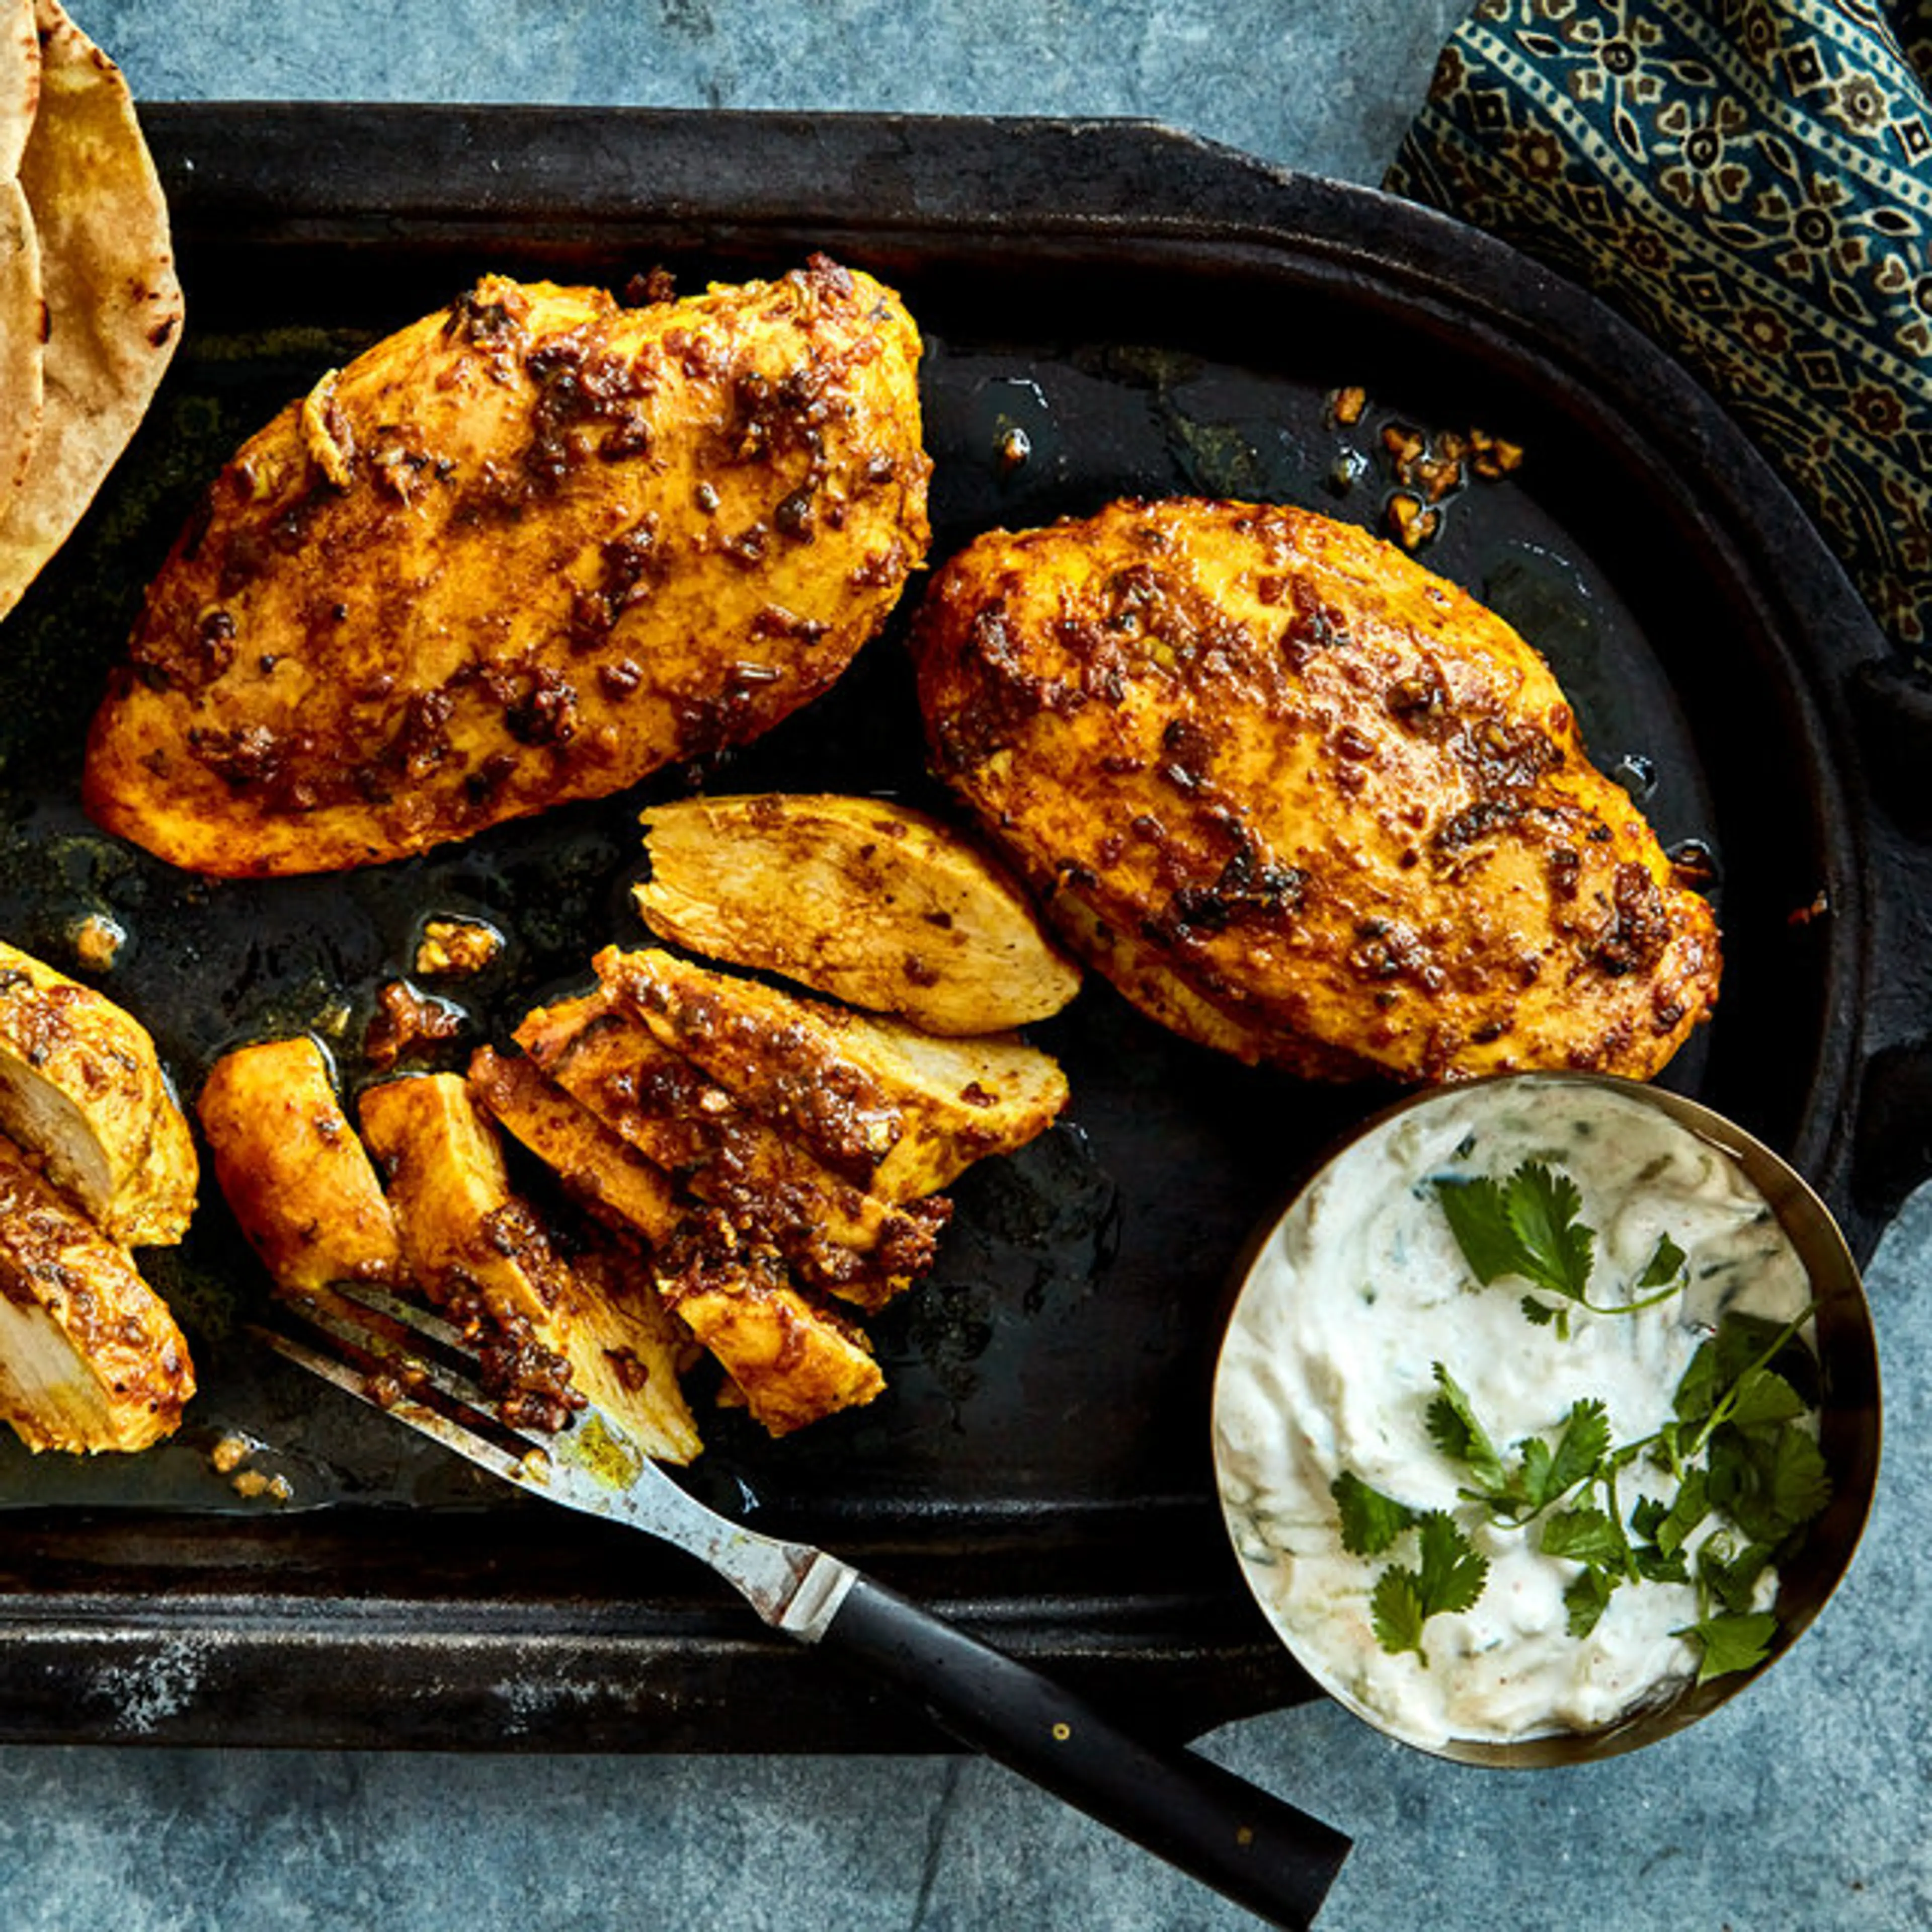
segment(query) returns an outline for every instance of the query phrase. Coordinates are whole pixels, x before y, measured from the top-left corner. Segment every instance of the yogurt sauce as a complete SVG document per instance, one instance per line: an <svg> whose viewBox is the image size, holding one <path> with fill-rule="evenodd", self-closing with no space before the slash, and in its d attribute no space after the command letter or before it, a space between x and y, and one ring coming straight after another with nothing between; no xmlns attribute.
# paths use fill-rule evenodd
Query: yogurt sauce
<svg viewBox="0 0 1932 1932"><path fill-rule="evenodd" d="M1460 1472L1431 1443L1424 1423L1440 1361L1466 1390L1499 1450L1558 1427L1580 1397L1606 1402L1613 1443L1644 1438L1671 1419L1672 1395L1696 1348L1729 1309L1788 1322L1810 1293L1804 1265L1765 1200L1727 1155L1638 1098L1587 1082L1528 1078L1446 1089L1352 1144L1324 1169L1273 1232L1246 1280L1221 1359L1214 1399L1216 1464L1224 1508L1251 1587L1302 1662L1334 1694L1387 1731L1429 1748L1456 1738L1497 1742L1602 1726L1696 1671L1696 1652L1672 1633L1699 1618L1694 1586L1649 1582L1618 1588L1588 1638L1570 1636L1562 1592L1581 1566L1538 1549L1538 1524L1504 1528L1456 1495ZM1433 1184L1437 1178L1508 1177L1526 1159L1562 1168L1580 1190L1582 1220L1598 1232L1592 1299L1620 1302L1668 1233L1689 1258L1683 1293L1640 1312L1600 1316L1568 1304L1569 1337L1525 1319L1521 1282L1479 1286L1457 1246ZM1342 1469L1414 1508L1449 1510L1491 1565L1486 1588L1471 1610L1432 1616L1424 1630L1428 1661L1383 1650L1372 1629L1370 1592L1388 1561L1346 1554L1330 1486ZM1669 1502L1676 1484L1640 1457L1618 1484L1624 1518L1642 1494ZM1757 1600L1768 1608L1777 1583L1767 1571Z"/></svg>

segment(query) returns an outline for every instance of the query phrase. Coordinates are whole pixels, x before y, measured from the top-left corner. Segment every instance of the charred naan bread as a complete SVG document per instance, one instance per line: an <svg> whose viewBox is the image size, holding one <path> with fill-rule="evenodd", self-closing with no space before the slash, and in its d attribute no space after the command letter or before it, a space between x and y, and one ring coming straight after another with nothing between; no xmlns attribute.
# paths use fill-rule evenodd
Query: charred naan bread
<svg viewBox="0 0 1932 1932"><path fill-rule="evenodd" d="M827 687L883 620L928 542L914 327L896 298L875 281L821 259L782 280L627 308L604 292L488 278L454 304L380 344L279 416L229 464L151 589L130 652L94 723L85 797L99 822L177 864L211 874L258 875L334 869L394 858L566 800L607 795L666 764L754 738Z"/></svg>
<svg viewBox="0 0 1932 1932"><path fill-rule="evenodd" d="M978 539L935 577L914 628L920 694L934 762L1025 876L1070 944L1154 1018L1202 1043L1312 1076L1436 1081L1518 1068L1579 1067L1647 1078L1662 1067L1716 998L1720 953L1711 907L1684 888L1628 794L1592 769L1565 698L1535 652L1470 597L1361 530L1294 508L1184 500L1114 504L1087 521Z"/></svg>
<svg viewBox="0 0 1932 1932"><path fill-rule="evenodd" d="M31 214L44 290L44 400L20 488L0 500L0 616L11 608L76 526L142 418L177 344L183 313L164 196L120 70L70 20L56 0L35 0L40 73L38 100L20 164L20 183ZM8 209L0 196L0 256L8 248ZM0 443L0 482L5 478L6 448Z"/></svg>
<svg viewBox="0 0 1932 1932"><path fill-rule="evenodd" d="M38 240L19 172L39 97L41 61L32 0L0 0L0 516L25 478L42 415L45 325Z"/></svg>

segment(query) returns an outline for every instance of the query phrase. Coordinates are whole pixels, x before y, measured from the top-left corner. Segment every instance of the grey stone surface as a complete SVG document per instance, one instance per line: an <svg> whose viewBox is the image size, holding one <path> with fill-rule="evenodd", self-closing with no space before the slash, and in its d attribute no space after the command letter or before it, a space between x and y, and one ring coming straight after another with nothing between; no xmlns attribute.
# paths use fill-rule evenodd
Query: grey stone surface
<svg viewBox="0 0 1932 1932"><path fill-rule="evenodd" d="M1245 1917L986 1764L954 1760L552 1759L0 1749L0 1922L8 1932L227 1932L230 1928L560 1928L659 1923L706 1932L800 1927L1162 1930L1238 1925ZM1232 1726L1208 1741L1211 1755L1334 1819L1361 1839L1322 1923L1325 1932L1390 1928L1850 1928L1899 1932L1932 1924L1932 1856L1925 1848L1927 1627L1916 1572L1932 1524L1932 1194L1908 1210L1873 1270L1888 1400L1888 1458L1876 1518L1850 1583L1785 1666L1696 1731L1636 1756L1570 1774L1492 1774L1440 1764L1384 1743L1335 1708L1318 1705ZM74 0L75 10L148 98L438 99L1154 116L1310 171L1373 182L1392 150L1461 0Z"/></svg>
<svg viewBox="0 0 1932 1932"><path fill-rule="evenodd" d="M1378 180L1426 86L1436 52L1463 9L1463 0L1286 0L1240 7L1226 0L399 0L374 8L357 0L76 0L76 16L121 61L138 94L158 98L356 98L1160 117L1277 161L1356 181Z"/></svg>

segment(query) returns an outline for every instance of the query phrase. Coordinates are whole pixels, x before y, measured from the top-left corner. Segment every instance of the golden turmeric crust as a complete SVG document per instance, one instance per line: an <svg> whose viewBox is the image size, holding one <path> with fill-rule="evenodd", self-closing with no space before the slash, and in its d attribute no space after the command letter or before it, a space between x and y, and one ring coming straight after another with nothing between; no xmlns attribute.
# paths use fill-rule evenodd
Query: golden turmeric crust
<svg viewBox="0 0 1932 1932"><path fill-rule="evenodd" d="M869 1403L884 1388L884 1378L862 1334L830 1312L815 1306L778 1274L752 1268L734 1268L714 1280L696 1274L664 1285L671 1308L732 1377L752 1415L774 1436L782 1436L844 1408Z"/></svg>
<svg viewBox="0 0 1932 1932"><path fill-rule="evenodd" d="M587 1237L580 1247L581 1268L560 1254L535 1208L512 1190L500 1138L461 1076L442 1073L403 1078L365 1089L358 1105L364 1132L386 1174L415 1285L472 1333L482 1346L482 1380L511 1423L556 1430L587 1399L597 1400L650 1455L680 1462L691 1461L702 1446L676 1377L684 1334L664 1310L655 1278L635 1254Z"/></svg>
<svg viewBox="0 0 1932 1932"><path fill-rule="evenodd" d="M755 737L827 687L884 620L928 543L915 328L895 296L872 278L818 259L783 279L628 309L604 291L486 278L457 302L382 342L278 416L226 465L157 578L89 740L84 798L99 823L180 866L215 874L255 876L339 868L392 859L566 800L608 795L662 766Z"/></svg>
<svg viewBox="0 0 1932 1932"><path fill-rule="evenodd" d="M749 1111L690 1062L655 1038L641 1017L604 988L532 1011L515 1030L516 1042L543 1072L604 1126L656 1166L675 1175L692 1197L718 1210L717 1220L748 1255L776 1250L814 1285L868 1309L880 1306L930 1265L937 1233L950 1210L943 1201L893 1204L847 1181Z"/></svg>
<svg viewBox="0 0 1932 1932"><path fill-rule="evenodd" d="M472 1092L496 1121L556 1174L572 1193L598 1218L634 1232L654 1246L670 1239L682 1216L670 1176L544 1074L532 1060L484 1047L473 1057L466 1074Z"/></svg>
<svg viewBox="0 0 1932 1932"><path fill-rule="evenodd" d="M187 1343L167 1306L140 1276L130 1255L51 1186L11 1142L0 1137L0 1414L32 1450L140 1450L172 1432L196 1385Z"/></svg>
<svg viewBox="0 0 1932 1932"><path fill-rule="evenodd" d="M518 1318L540 1327L568 1301L565 1276L544 1234L527 1208L512 1195L500 1144L460 1076L433 1074L406 1077L365 1088L358 1105L362 1131L386 1178L406 1256L417 1286L438 1304L478 1297L500 1322Z"/></svg>
<svg viewBox="0 0 1932 1932"><path fill-rule="evenodd" d="M652 876L633 890L638 913L656 933L689 950L725 963L776 974L848 1004L896 1015L930 1034L964 1036L994 1034L1047 1018L1068 1004L1079 988L1079 971L1046 937L1023 894L972 844L930 815L878 799L831 794L767 794L742 796L701 796L654 806L642 814Z"/></svg>
<svg viewBox="0 0 1932 1932"><path fill-rule="evenodd" d="M111 1239L138 1246L176 1243L188 1227L198 1190L199 1166L190 1130L170 1094L150 1035L131 1016L99 993L0 941L0 1126L34 1154L52 1180L83 1208Z"/></svg>
<svg viewBox="0 0 1932 1932"><path fill-rule="evenodd" d="M887 1203L903 1204L932 1195L981 1157L1016 1150L1049 1126L1068 1099L1067 1083L1056 1061L1011 1035L956 1039L932 1036L891 1017L864 1014L707 968L653 947L626 951L612 946L592 962L603 986L642 1019L662 1046L688 1059L752 1114L806 1147L825 1166Z"/></svg>
<svg viewBox="0 0 1932 1932"><path fill-rule="evenodd" d="M397 1225L371 1162L338 1100L325 1055L313 1038L301 1036L254 1044L226 1054L212 1068L196 1102L196 1112L213 1158L216 1180L251 1246L281 1290L293 1293L335 1281L401 1282L405 1275Z"/></svg>
<svg viewBox="0 0 1932 1932"><path fill-rule="evenodd" d="M1717 998L1719 942L1708 904L1675 883L1670 863L1628 795L1590 766L1569 706L1542 660L1492 613L1365 532L1295 508L1179 500L1114 504L1086 521L976 541L936 576L914 626L920 695L934 762L1022 871L1070 944L1160 1022L1220 1049L1314 1077L1438 1080L1531 1066L1592 1069L1647 1078L1664 1065Z"/></svg>

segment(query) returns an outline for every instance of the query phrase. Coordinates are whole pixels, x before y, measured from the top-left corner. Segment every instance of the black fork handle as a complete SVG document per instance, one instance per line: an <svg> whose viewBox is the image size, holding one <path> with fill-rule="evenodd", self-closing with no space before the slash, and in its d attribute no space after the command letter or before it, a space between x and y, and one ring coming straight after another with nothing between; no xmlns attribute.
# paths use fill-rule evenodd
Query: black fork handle
<svg viewBox="0 0 1932 1932"><path fill-rule="evenodd" d="M1310 1925L1352 1844L1347 1837L1184 1748L1156 1749L1132 1737L1053 1681L862 1576L852 1586L818 1640L819 1646L886 1682L922 1708L941 1728L1277 1926L1299 1929Z"/></svg>

